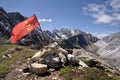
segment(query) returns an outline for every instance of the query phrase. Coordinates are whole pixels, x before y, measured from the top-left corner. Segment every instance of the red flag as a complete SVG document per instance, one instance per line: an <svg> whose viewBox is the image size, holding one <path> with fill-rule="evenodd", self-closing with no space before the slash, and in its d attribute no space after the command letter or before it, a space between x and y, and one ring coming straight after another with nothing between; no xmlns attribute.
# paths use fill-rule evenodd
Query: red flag
<svg viewBox="0 0 120 80"><path fill-rule="evenodd" d="M12 36L10 37L10 41L13 43L15 43L20 39L29 33L37 27L39 26L39 23L35 15L34 15L29 18L21 22L16 25L15 26L12 30Z"/></svg>

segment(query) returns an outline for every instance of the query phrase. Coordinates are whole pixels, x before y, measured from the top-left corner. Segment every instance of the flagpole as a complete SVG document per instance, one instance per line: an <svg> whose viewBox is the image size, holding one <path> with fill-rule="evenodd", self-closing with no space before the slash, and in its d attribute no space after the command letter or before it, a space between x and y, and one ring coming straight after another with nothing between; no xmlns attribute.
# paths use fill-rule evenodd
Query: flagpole
<svg viewBox="0 0 120 80"><path fill-rule="evenodd" d="M48 40L47 37L51 38L50 39L49 44L53 41L55 41L53 38L43 32L40 26L39 25L39 29L37 26L37 30L40 30L42 34L43 37L47 40Z"/></svg>
<svg viewBox="0 0 120 80"><path fill-rule="evenodd" d="M51 38L50 39L49 44L53 41L55 41L53 38L43 32L41 28L40 23L39 25L36 29L41 32L39 33L42 33L42 36L47 40L48 40L47 37ZM34 15L36 16L35 13ZM37 17L36 18L38 21ZM39 24L39 21L38 22ZM43 44L43 46L44 46L44 45Z"/></svg>

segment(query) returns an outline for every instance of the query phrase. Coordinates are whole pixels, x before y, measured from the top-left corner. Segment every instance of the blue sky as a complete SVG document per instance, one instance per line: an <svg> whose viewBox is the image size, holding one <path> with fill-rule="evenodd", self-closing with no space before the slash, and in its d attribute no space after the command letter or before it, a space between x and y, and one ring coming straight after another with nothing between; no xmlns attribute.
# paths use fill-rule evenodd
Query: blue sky
<svg viewBox="0 0 120 80"><path fill-rule="evenodd" d="M52 31L54 29L60 29L66 27L64 28L73 29L79 29L83 31L91 33L99 37L102 37L109 34L120 31L120 0L0 0L0 6L4 8L7 12L19 12L23 15L27 17L29 17L33 15L34 14L36 14L37 17L40 22L42 30L48 30Z"/></svg>

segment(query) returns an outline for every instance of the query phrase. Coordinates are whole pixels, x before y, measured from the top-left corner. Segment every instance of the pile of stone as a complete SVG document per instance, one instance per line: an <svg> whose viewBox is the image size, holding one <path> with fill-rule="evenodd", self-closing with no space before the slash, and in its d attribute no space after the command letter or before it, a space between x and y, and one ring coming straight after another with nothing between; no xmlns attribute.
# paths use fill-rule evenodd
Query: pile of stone
<svg viewBox="0 0 120 80"><path fill-rule="evenodd" d="M81 66L78 68L82 69L84 67L94 67L102 69L102 70L110 72L116 74L120 75L120 71L119 73L118 70L117 70L112 66L107 63L97 56L90 52L83 49L76 49L66 50L59 46L58 43L55 42L51 44L46 46L38 51L29 61L30 65L29 67L30 71L36 74L42 74L47 72L51 70L51 71L55 71L53 70L63 67L67 66L65 65L68 64ZM88 65L83 62L89 62L90 64Z"/></svg>
<svg viewBox="0 0 120 80"><path fill-rule="evenodd" d="M62 48L55 42L51 44L47 46L46 46L38 51L30 60L30 71L31 71L36 74L41 74L45 73L50 69L54 69L58 68L65 67L65 65L69 63L73 65L77 65L78 64L84 67L88 67L84 62L79 60L73 55L68 53L68 51Z"/></svg>

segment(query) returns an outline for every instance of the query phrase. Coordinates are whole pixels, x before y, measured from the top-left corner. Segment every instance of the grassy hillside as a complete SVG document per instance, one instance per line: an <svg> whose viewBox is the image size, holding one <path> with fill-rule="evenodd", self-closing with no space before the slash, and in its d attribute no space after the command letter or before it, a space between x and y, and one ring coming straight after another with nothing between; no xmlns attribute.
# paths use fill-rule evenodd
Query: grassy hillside
<svg viewBox="0 0 120 80"><path fill-rule="evenodd" d="M35 80L42 80L40 79L46 80L50 80L52 76L53 78L55 75L53 74L59 75L60 78L61 76L63 80L120 80L120 77L115 75L112 75L111 73L111 77L107 75L107 73L103 71L96 68L88 68L78 69L78 67L71 66L67 66L64 68L62 68L59 70L51 73L51 75L42 77L36 75L31 73L31 77L30 75L25 78L24 77L24 76L20 79L24 80L28 79L32 79L34 80L33 75L34 77L37 76L37 79ZM30 49L29 45L27 48L27 46L23 46L15 45L7 44L5 45L0 45L0 75L2 75L2 74L11 72L12 70L18 67L27 62L28 58L31 58L37 51L38 50L34 50ZM17 75L21 75L19 74L13 73L11 77L12 78L8 77L11 79ZM12 56L5 58L3 57L7 54L9 54ZM18 80L17 78L14 80Z"/></svg>
<svg viewBox="0 0 120 80"><path fill-rule="evenodd" d="M37 51L38 50L33 50L28 47L24 46L14 45L8 44L6 45L0 45L0 74L8 72L21 64L26 62L28 58L29 58L34 55ZM7 54L10 54L11 56L12 57L8 57L4 59L3 56Z"/></svg>

